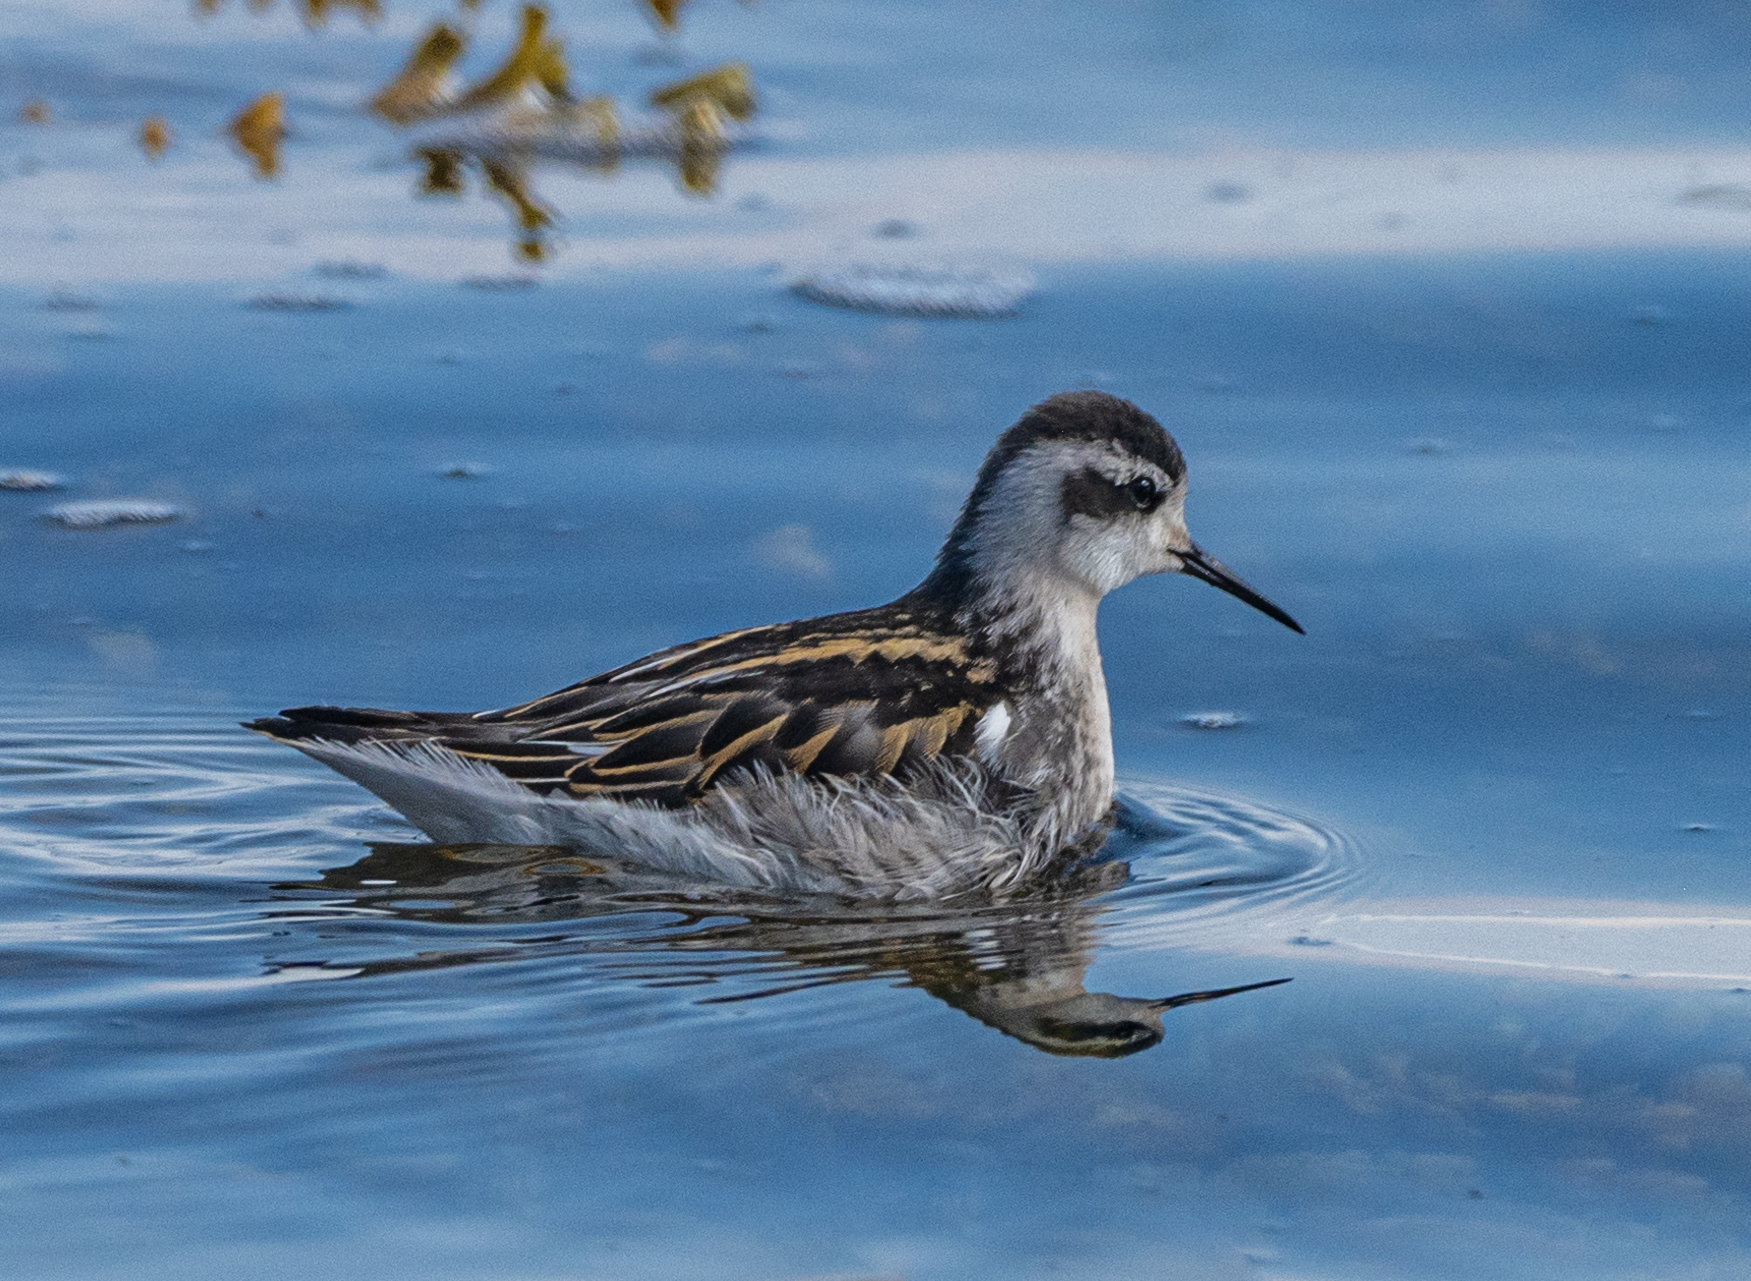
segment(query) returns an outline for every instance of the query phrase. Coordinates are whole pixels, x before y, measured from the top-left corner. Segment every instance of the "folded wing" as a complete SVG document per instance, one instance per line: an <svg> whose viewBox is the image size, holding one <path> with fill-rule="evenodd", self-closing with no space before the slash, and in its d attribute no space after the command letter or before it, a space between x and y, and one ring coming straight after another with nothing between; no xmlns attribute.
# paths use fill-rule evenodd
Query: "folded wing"
<svg viewBox="0 0 1751 1281"><path fill-rule="evenodd" d="M534 790L680 806L698 799L717 783L753 768L815 776L866 777L900 774L947 754L971 753L979 718L999 698L992 666L969 653L964 639L890 608L734 633L669 649L524 705L471 715L322 708L293 709L250 726L278 738L432 742L489 765Z"/></svg>

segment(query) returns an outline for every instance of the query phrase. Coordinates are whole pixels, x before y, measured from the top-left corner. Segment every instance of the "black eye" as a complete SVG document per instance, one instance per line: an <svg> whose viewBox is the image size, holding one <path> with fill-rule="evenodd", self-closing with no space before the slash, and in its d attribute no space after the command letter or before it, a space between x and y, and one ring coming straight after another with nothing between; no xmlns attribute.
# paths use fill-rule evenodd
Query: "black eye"
<svg viewBox="0 0 1751 1281"><path fill-rule="evenodd" d="M1147 476L1141 476L1130 481L1123 488L1134 506L1141 511L1150 511L1159 503L1159 491L1155 482Z"/></svg>

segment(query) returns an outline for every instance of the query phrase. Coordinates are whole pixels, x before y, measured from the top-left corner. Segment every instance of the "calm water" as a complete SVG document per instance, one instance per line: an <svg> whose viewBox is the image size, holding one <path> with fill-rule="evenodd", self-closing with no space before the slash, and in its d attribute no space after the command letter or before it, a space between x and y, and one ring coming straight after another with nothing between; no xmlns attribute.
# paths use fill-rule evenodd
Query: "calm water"
<svg viewBox="0 0 1751 1281"><path fill-rule="evenodd" d="M632 8L559 7L575 83L624 100L729 57L749 60L764 104L753 143L725 157L714 198L687 197L661 162L629 162L615 178L538 165L532 187L561 215L535 265L472 166L463 202L415 201L407 141L356 111L438 10L302 29L294 12L112 4L10 10L0 81L0 466L58 473L60 492L0 492L0 1232L9 1277L564 1278L1727 1278L1751 1268L1751 284L1742 28L1725 10L1447 7L730 5L703 0L663 39ZM890 599L921 577L991 438L1034 399L1098 385L1156 412L1186 448L1197 537L1307 625L1302 639L1193 582L1148 580L1114 596L1101 617L1126 809L1103 862L1032 901L949 910L685 896L553 849L436 849L365 792L235 723L297 701L468 709L510 703L682 638ZM868 259L1028 266L1039 288L1012 320L916 320L823 309L786 291L799 270ZM279 87L289 103L282 177L260 184L217 131L250 98ZM111 497L174 503L181 521L70 531L42 518L56 502ZM1145 249L1134 189L1184 195L1196 255ZM1340 151L1385 166L1342 200L1319 195ZM514 14L486 7L473 77L510 47ZM146 114L166 113L177 143L151 166L130 140ZM1498 182L1507 148L1559 184L1543 194ZM1261 251L1277 234L1327 237L1327 253ZM1640 194L1586 176L1650 173ZM33 95L50 120L10 123Z"/></svg>

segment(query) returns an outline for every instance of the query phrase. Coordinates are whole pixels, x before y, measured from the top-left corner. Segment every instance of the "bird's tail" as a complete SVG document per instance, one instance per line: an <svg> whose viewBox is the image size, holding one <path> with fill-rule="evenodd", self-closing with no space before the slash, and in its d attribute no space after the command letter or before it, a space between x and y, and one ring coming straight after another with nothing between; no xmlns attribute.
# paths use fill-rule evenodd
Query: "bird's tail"
<svg viewBox="0 0 1751 1281"><path fill-rule="evenodd" d="M241 723L243 727L283 742L294 743L316 739L339 743L378 742L417 742L440 736L452 740L503 736L503 728L483 725L468 713L437 713L331 706L310 706L285 709L278 715Z"/></svg>

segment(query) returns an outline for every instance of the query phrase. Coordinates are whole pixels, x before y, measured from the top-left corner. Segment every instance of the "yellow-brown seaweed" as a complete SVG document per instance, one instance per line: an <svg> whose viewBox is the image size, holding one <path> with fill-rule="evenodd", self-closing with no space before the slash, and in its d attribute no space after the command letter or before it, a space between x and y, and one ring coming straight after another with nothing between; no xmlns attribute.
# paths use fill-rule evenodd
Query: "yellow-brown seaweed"
<svg viewBox="0 0 1751 1281"><path fill-rule="evenodd" d="M382 16L381 0L296 0L299 14L306 26L314 30L325 26L331 12L348 9L357 13L362 23L367 26L373 26ZM223 8L226 0L194 0L194 8L197 16L205 18L215 15ZM262 14L272 9L274 0L246 0L251 13Z"/></svg>
<svg viewBox="0 0 1751 1281"><path fill-rule="evenodd" d="M456 196L465 192L463 157L459 151L442 148L424 148L415 153L424 166L418 193L423 196L439 195Z"/></svg>
<svg viewBox="0 0 1751 1281"><path fill-rule="evenodd" d="M699 103L708 103L715 107L726 117L745 122L756 113L758 104L753 90L751 72L746 63L734 62L725 64L684 80L657 89L649 96L651 106L674 112L679 118Z"/></svg>
<svg viewBox="0 0 1751 1281"><path fill-rule="evenodd" d="M689 0L645 0L646 5L662 29L669 31L678 30L681 14Z"/></svg>
<svg viewBox="0 0 1751 1281"><path fill-rule="evenodd" d="M684 125L677 157L678 174L683 188L693 195L709 196L715 193L717 176L725 149L721 133L710 133L698 128L689 128Z"/></svg>
<svg viewBox="0 0 1751 1281"><path fill-rule="evenodd" d="M324 26L331 11L350 9L356 12L364 25L370 26L380 19L382 13L379 0L300 0L301 15L306 25L313 29Z"/></svg>
<svg viewBox="0 0 1751 1281"><path fill-rule="evenodd" d="M600 95L576 103L570 109L574 119L579 123L593 127L599 144L605 152L617 148L620 132L618 119L612 97Z"/></svg>
<svg viewBox="0 0 1751 1281"><path fill-rule="evenodd" d="M465 36L443 23L437 23L421 41L399 74L370 100L370 108L396 125L406 125L443 109L445 102L445 86L454 65L465 51Z"/></svg>
<svg viewBox="0 0 1751 1281"><path fill-rule="evenodd" d="M522 11L522 30L518 43L506 60L498 69L462 93L449 107L454 111L469 111L505 102L532 83L538 83L554 97L567 98L567 74L562 41L546 39L547 10L527 4Z"/></svg>
<svg viewBox="0 0 1751 1281"><path fill-rule="evenodd" d="M275 91L263 95L244 108L230 124L229 131L236 144L254 163L256 177L265 181L277 177L280 167L280 146L285 134L283 93Z"/></svg>
<svg viewBox="0 0 1751 1281"><path fill-rule="evenodd" d="M142 123L138 135L138 144L148 160L155 162L161 159L172 143L173 135L166 119L159 115L148 116Z"/></svg>
<svg viewBox="0 0 1751 1281"><path fill-rule="evenodd" d="M536 200L529 191L527 171L523 166L505 161L483 159L480 163L488 188L506 200L515 211L520 229L528 234L553 226L554 217L551 211Z"/></svg>
<svg viewBox="0 0 1751 1281"><path fill-rule="evenodd" d="M716 179L726 145L728 120L746 121L758 110L749 69L745 63L730 63L653 91L649 99L652 106L668 111L674 119L679 136L677 163L682 188L693 194L710 196L715 191Z"/></svg>

